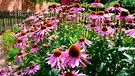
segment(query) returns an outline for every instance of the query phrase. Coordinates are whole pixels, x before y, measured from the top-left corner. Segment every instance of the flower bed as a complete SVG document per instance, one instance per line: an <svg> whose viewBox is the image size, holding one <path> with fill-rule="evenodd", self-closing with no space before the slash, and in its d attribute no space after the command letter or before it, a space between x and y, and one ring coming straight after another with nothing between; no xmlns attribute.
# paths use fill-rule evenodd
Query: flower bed
<svg viewBox="0 0 135 76"><path fill-rule="evenodd" d="M95 0L95 2L91 4L96 7L96 11L92 11L90 14L86 13L84 8L81 7L79 3L74 4L74 7L64 6L59 6L59 7L55 4L53 4L49 11L45 11L37 12L32 16L27 17L19 26L20 30L14 33L15 41L14 50L18 50L15 56L13 57L15 62L20 62L20 65L17 70L8 70L4 69L0 70L1 75L7 74L8 75L22 76L26 75L33 76L111 76L124 76L126 75L133 76L135 72L134 63L134 51L135 42L134 38L135 32L134 25L135 27L135 19L133 15L129 13L129 11L121 7L119 3L116 3L111 7L106 8L104 11L98 11L98 7L104 6L99 0Z"/></svg>

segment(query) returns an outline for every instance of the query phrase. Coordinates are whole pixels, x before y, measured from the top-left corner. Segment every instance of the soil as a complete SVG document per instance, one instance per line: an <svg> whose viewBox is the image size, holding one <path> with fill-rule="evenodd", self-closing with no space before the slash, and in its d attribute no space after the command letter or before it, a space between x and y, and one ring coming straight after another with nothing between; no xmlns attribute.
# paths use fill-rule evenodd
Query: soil
<svg viewBox="0 0 135 76"><path fill-rule="evenodd" d="M0 36L0 69L4 68L8 68L8 65L6 61L7 53L6 51L2 49L2 45L1 38Z"/></svg>

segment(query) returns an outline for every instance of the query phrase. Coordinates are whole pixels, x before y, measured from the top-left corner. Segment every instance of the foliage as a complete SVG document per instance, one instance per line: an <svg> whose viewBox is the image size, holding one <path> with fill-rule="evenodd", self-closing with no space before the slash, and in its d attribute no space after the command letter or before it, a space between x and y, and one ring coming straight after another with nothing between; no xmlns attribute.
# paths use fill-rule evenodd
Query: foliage
<svg viewBox="0 0 135 76"><path fill-rule="evenodd" d="M9 30L7 30L4 34L3 32L2 39L2 43L5 47L6 45L7 50L12 47L13 47L13 46L15 42L15 37L11 34L14 34Z"/></svg>
<svg viewBox="0 0 135 76"><path fill-rule="evenodd" d="M8 58L6 59L10 60L14 60L14 58L19 50L18 48L10 48L8 52Z"/></svg>
<svg viewBox="0 0 135 76"><path fill-rule="evenodd" d="M79 73L83 73L87 75L88 76L134 76L135 72L135 53L131 48L135 46L134 32L135 30L133 26L133 32L129 32L132 30L128 29L123 31L123 26L127 25L127 28L129 28L127 24L128 20L127 15L123 17L123 13L121 17L121 14L116 16L116 13L112 14L114 15L105 16L104 12L99 10L101 7L99 8L95 6L96 7L91 7L91 6L88 8L95 9L97 14L91 14L87 13L77 4L75 8L74 12L69 11L69 10L70 9L65 6L66 10L62 7L58 7L54 5L47 14L46 11L38 12L34 16L30 16L24 20L24 21L19 27L20 30L17 29L19 33L15 34L15 39L17 40L12 40L13 38L14 37L9 38L10 42L15 44L16 46L12 48L10 48L9 53L9 58L12 59L16 56L21 59L19 60L22 63L20 64L19 69L26 73L27 69L25 68L29 67L30 69L34 69L31 65L36 63L40 66L40 70L36 68L33 74L29 74L27 75L34 76L57 76L62 72L71 70L75 70ZM80 60L84 58L84 63L80 61L73 60L71 65L66 65L70 63L72 58L80 59ZM2 43L10 44L5 42L7 38L7 41L9 36L9 35L4 37L4 42ZM71 50L71 48L69 48L73 43L77 46ZM106 24L104 20L109 19L110 24ZM69 55L70 60L66 63L62 63L68 59L68 54ZM47 59L51 57L55 57L55 58L51 60ZM72 67L73 63L76 63L76 67ZM78 40L82 45L77 45ZM57 48L61 50L56 50L56 52L53 50ZM58 57L58 62L54 60ZM85 40L89 40L86 42L87 46L86 44L85 46ZM34 48L34 52L30 51ZM61 54L65 55L64 56L60 57ZM76 13L76 8L79 9ZM120 27L115 25L120 24ZM103 10L106 7L102 7L102 9ZM10 41L17 41L15 43ZM122 18L123 19L116 18L118 17ZM92 41L92 44L88 43ZM70 54L75 54L75 56L74 56ZM58 67L52 67L55 66L58 65ZM63 70L62 66L63 64L64 68ZM22 51L26 53L21 53ZM124 11L124 15L126 11ZM129 34L125 32L131 33ZM64 53L68 53L66 54L62 54ZM81 5L84 6L85 8L85 5ZM90 25L89 27L87 26ZM78 50L79 47L79 52ZM86 65L87 67L84 66Z"/></svg>

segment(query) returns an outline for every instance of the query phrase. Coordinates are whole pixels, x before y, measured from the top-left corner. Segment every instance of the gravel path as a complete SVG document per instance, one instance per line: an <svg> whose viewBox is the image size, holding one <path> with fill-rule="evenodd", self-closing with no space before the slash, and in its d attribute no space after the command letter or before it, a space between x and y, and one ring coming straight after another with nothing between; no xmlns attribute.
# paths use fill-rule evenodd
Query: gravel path
<svg viewBox="0 0 135 76"><path fill-rule="evenodd" d="M3 68L8 68L8 65L6 61L7 53L2 49L2 45L1 38L0 39L0 69Z"/></svg>

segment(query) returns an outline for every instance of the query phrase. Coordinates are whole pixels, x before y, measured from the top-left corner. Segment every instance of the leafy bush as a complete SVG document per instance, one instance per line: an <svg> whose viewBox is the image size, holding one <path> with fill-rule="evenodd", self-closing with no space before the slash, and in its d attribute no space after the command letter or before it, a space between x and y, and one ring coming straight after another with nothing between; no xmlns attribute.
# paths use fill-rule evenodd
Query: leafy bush
<svg viewBox="0 0 135 76"><path fill-rule="evenodd" d="M7 30L2 36L2 43L4 47L5 45L7 50L12 47L13 47L13 46L15 42L15 37L14 37L12 32L9 30Z"/></svg>

